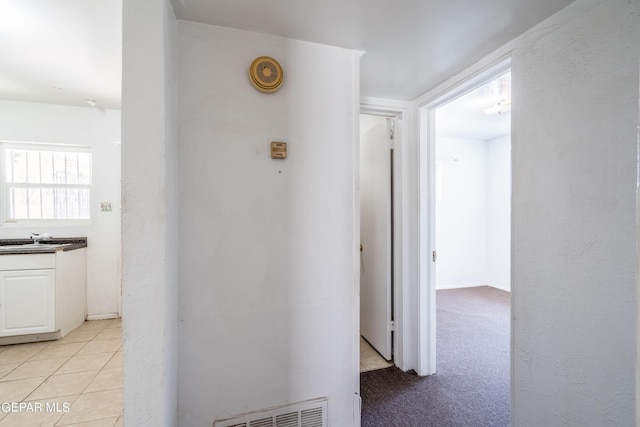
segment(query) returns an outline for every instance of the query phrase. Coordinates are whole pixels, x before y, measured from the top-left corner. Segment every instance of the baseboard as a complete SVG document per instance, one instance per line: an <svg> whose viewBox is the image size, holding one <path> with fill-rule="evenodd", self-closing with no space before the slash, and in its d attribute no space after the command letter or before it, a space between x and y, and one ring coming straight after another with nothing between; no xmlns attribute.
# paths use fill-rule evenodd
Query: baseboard
<svg viewBox="0 0 640 427"><path fill-rule="evenodd" d="M487 286L497 289L502 290L508 292L510 292L510 287L504 287L497 285L491 284L487 284Z"/></svg>
<svg viewBox="0 0 640 427"><path fill-rule="evenodd" d="M87 320L89 321L94 320L101 320L114 319L118 318L118 317L117 313L108 313L106 314L88 315L86 319Z"/></svg>
<svg viewBox="0 0 640 427"><path fill-rule="evenodd" d="M24 335L9 336L0 338L0 345L4 345L19 344L36 342L57 340L60 339L60 331L55 331L57 332L34 334Z"/></svg>
<svg viewBox="0 0 640 427"><path fill-rule="evenodd" d="M505 291L510 293L510 289L505 287L501 287L501 286L488 283L465 283L461 284L456 284L437 285L436 290L458 289L475 287L479 287L486 286Z"/></svg>
<svg viewBox="0 0 640 427"><path fill-rule="evenodd" d="M488 285L485 283L458 283L454 284L436 285L436 290L456 289L467 288L484 286Z"/></svg>

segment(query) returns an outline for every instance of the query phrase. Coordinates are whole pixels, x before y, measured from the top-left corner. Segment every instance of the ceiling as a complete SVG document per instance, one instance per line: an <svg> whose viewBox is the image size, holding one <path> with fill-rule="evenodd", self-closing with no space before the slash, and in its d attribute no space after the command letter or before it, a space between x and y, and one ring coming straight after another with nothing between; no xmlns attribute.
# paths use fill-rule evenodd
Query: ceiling
<svg viewBox="0 0 640 427"><path fill-rule="evenodd" d="M365 51L361 64L361 95L404 100L412 100L475 62L547 17L569 4L571 0L335 0L171 0L179 19L266 33L291 38ZM121 80L122 10L121 0L1 0L0 8L0 99L87 106L87 99L95 99L97 108L119 108Z"/></svg>
<svg viewBox="0 0 640 427"><path fill-rule="evenodd" d="M70 105L88 106L86 98L96 99L96 108L120 108L121 79L122 9L120 0L1 0L0 8L0 99Z"/></svg>
<svg viewBox="0 0 640 427"><path fill-rule="evenodd" d="M461 138L488 141L511 133L511 115L510 111L511 95L511 73L509 72L492 80L464 95L436 109L436 133L437 137ZM496 108L492 111L493 107L500 105L504 106L502 110Z"/></svg>
<svg viewBox="0 0 640 427"><path fill-rule="evenodd" d="M285 37L365 51L361 64L361 95L403 100L414 100L437 85L471 65L549 16L570 4L573 0L327 0L320 1L301 0L172 0L177 18L198 22L278 35Z"/></svg>

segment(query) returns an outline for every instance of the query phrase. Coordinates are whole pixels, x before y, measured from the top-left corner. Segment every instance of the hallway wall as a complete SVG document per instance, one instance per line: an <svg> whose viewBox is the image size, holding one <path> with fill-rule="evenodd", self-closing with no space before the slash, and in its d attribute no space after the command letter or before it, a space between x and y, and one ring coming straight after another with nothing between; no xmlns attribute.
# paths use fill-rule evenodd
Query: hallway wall
<svg viewBox="0 0 640 427"><path fill-rule="evenodd" d="M180 277L179 424L187 426L210 425L214 419L308 399L328 397L329 425L352 426L358 402L359 349L357 338L356 247L359 237L354 163L358 161L357 120L359 52L232 29L178 21L180 179ZM282 89L269 95L257 91L250 83L247 70L254 58L265 54L276 58L285 70ZM288 156L285 160L270 159L270 141L287 141Z"/></svg>
<svg viewBox="0 0 640 427"><path fill-rule="evenodd" d="M513 426L581 425L597 427L607 425L630 426L635 424L636 329L637 297L636 214L640 19L637 2L578 0L566 9L531 30L515 43L512 60L513 80L513 157L514 163L513 246Z"/></svg>
<svg viewBox="0 0 640 427"><path fill-rule="evenodd" d="M131 426L173 427L178 425L178 357L178 262L179 254L177 237L178 223L178 163L176 67L175 55L176 21L169 0L136 0L123 2L122 163L122 184L123 312L125 424Z"/></svg>

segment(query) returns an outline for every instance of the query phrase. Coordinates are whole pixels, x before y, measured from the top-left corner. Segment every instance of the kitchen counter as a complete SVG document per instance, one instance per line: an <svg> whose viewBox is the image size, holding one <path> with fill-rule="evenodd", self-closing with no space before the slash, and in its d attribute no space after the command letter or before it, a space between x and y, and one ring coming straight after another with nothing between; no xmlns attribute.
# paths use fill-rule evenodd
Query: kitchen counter
<svg viewBox="0 0 640 427"><path fill-rule="evenodd" d="M54 253L57 251L68 251L87 247L87 237L76 237L72 238L53 238L48 240L44 240L36 246L31 239L0 239L0 255L31 254ZM15 247L19 245L24 245L24 247Z"/></svg>
<svg viewBox="0 0 640 427"><path fill-rule="evenodd" d="M86 318L86 264L87 238L53 238L36 245L31 239L0 239L0 256L0 267L0 345L42 341L59 339L83 323Z"/></svg>

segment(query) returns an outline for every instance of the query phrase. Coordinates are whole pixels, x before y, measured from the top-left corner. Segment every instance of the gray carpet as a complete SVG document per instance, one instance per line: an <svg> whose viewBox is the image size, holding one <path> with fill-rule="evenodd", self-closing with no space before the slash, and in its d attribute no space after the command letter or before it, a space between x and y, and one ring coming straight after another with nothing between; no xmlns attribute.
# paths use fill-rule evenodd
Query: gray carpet
<svg viewBox="0 0 640 427"><path fill-rule="evenodd" d="M362 427L485 427L506 427L510 425L510 293L489 287L437 291L437 374L427 377L419 377L413 372L405 373L395 367L361 373Z"/></svg>

